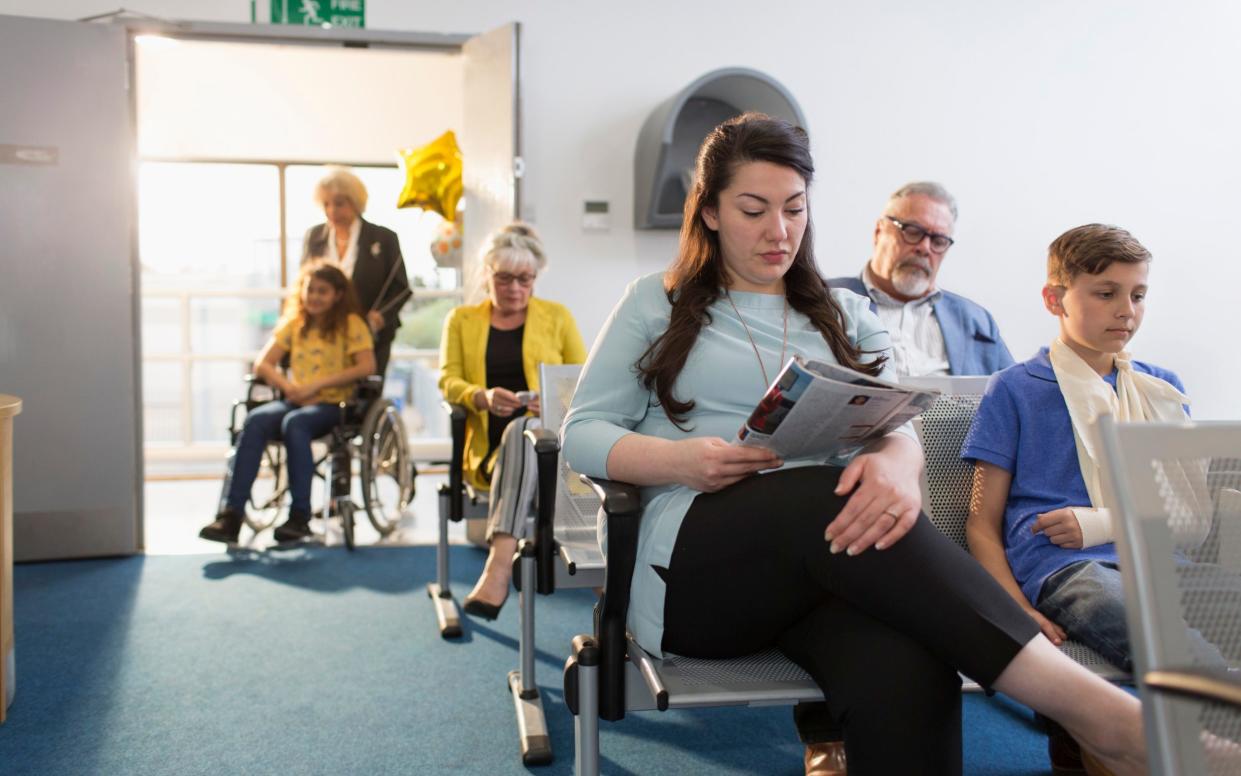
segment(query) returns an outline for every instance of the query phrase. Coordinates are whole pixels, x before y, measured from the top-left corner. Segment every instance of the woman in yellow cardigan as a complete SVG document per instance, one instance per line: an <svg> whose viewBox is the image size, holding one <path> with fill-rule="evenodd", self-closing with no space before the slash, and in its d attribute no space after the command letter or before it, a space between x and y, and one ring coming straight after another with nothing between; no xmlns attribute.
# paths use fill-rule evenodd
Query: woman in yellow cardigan
<svg viewBox="0 0 1241 776"><path fill-rule="evenodd" d="M572 315L564 305L533 297L534 280L547 263L540 240L530 226L514 222L492 237L483 258L489 298L478 304L458 307L446 318L441 345L441 376L438 385L446 400L468 409L463 467L467 483L480 490L490 491L487 539L491 546L482 576L464 602L465 612L493 620L508 596L512 558L535 492L534 456L520 456L525 428L536 421L539 410L538 365L583 363L587 353ZM506 466L508 460L526 463Z"/></svg>

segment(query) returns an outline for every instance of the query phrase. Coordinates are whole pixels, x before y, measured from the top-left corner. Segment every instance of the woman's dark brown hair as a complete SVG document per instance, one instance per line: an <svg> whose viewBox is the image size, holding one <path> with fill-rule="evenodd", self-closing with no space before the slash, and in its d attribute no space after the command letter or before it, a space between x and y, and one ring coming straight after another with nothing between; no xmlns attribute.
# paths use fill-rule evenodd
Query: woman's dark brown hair
<svg viewBox="0 0 1241 776"><path fill-rule="evenodd" d="M767 162L796 170L809 188L814 171L807 133L800 127L762 114L746 113L719 124L705 139L697 156L695 184L686 199L677 258L665 274L664 285L672 309L668 327L648 348L634 366L645 389L653 391L669 419L683 431L686 414L696 406L692 398L680 400L673 395L675 383L702 328L711 322L710 307L726 291L727 281L717 233L707 227L701 215L706 207L718 207L720 193L729 186L737 166L749 162ZM784 277L786 297L791 308L807 316L822 336L840 364L869 375L877 375L886 360L884 355L864 363L861 350L848 339L843 311L830 295L825 279L819 274L814 256L812 225L808 207L806 226L800 247Z"/></svg>
<svg viewBox="0 0 1241 776"><path fill-rule="evenodd" d="M328 342L334 341L336 333L347 333L347 321L350 314L361 315L361 307L351 281L337 265L325 260L309 261L302 266L295 291L285 298L283 314L285 318L301 320L301 336L307 335L312 324L310 316L305 311L302 296L303 289L312 278L325 282L341 295L336 303L320 317L317 328Z"/></svg>

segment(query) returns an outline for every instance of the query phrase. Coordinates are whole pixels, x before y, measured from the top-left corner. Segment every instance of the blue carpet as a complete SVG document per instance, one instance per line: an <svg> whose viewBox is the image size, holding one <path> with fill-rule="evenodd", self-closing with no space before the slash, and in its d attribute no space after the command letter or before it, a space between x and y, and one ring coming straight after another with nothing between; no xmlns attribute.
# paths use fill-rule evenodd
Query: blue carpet
<svg viewBox="0 0 1241 776"><path fill-rule="evenodd" d="M505 675L516 663L516 598L493 624L470 620L462 641L441 641L424 587L434 573L433 548L363 548L354 554L324 549L252 557L170 556L19 565L14 572L18 674L16 700L0 730L0 774L167 774L522 773ZM703 773L720 774L800 774L801 755L787 707L636 714L617 724L602 723L605 774ZM1031 726L1029 711L1006 700L970 696L965 700L966 773L1011 776L1048 773L1044 742ZM571 635L589 628L589 591L565 591L540 599L538 681L544 691L556 762L531 773L572 773L572 718L563 705L560 672ZM469 548L453 548L454 589L461 596L479 572L484 554Z"/></svg>

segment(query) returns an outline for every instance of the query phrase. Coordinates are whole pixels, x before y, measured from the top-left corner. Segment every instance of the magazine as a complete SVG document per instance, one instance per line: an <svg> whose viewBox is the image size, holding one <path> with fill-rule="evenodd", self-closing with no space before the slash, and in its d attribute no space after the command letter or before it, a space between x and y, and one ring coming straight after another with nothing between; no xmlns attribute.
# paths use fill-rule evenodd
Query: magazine
<svg viewBox="0 0 1241 776"><path fill-rule="evenodd" d="M935 390L914 388L877 379L835 364L793 356L783 368L740 430L734 444L769 448L784 459L807 458L828 458L846 456L889 433L928 409L940 392Z"/></svg>

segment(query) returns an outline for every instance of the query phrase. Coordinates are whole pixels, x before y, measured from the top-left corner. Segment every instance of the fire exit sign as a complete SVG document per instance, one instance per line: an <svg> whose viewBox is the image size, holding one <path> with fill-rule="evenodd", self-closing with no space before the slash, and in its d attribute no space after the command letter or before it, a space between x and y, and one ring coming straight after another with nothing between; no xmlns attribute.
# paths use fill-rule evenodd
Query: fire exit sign
<svg viewBox="0 0 1241 776"><path fill-rule="evenodd" d="M271 0L271 23L312 26L321 26L325 24L336 27L364 28L364 0Z"/></svg>

